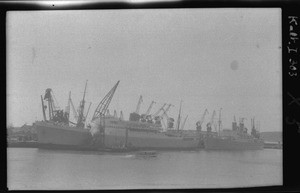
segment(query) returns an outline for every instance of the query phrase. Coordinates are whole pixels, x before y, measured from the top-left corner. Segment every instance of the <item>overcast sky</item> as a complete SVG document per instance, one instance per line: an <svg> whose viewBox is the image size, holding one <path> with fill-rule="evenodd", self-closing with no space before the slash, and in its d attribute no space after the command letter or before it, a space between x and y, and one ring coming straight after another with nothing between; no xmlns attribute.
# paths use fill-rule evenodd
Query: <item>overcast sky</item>
<svg viewBox="0 0 300 193"><path fill-rule="evenodd" d="M8 12L7 17L7 110L8 118L7 123L20 126L25 123L30 124L37 120L42 120L42 115L40 95L44 94L46 88L52 88L60 108L66 108L68 97L68 92L72 91L73 102L78 106L83 94L85 81L88 80L86 101L93 102L89 114L90 119L97 105L119 79L120 84L110 105L109 110L123 111L125 120L135 109L140 95L144 96L140 112L145 112L152 100L157 101L151 112L155 112L165 103L176 105L170 109L169 116L177 118L180 100L183 100L182 117L189 115L184 129L195 129L195 122L199 120L206 108L209 110L205 123L210 119L213 111L222 108L222 117L223 127L230 128L233 117L246 117L245 125L250 129L250 120L253 116L260 121L261 131L281 131L282 127L281 34L281 9L273 9L171 9L60 11L28 11Z"/></svg>

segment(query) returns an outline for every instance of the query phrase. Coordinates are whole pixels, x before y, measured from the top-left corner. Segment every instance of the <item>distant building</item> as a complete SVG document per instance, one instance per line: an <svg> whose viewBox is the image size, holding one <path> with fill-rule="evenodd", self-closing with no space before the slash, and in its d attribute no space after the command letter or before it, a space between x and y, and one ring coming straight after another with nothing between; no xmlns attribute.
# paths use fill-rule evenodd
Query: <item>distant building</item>
<svg viewBox="0 0 300 193"><path fill-rule="evenodd" d="M37 133L34 127L34 125L30 125L24 124L23 126L19 127L8 127L7 130L7 140L10 141L32 141L32 140L36 141L37 139Z"/></svg>

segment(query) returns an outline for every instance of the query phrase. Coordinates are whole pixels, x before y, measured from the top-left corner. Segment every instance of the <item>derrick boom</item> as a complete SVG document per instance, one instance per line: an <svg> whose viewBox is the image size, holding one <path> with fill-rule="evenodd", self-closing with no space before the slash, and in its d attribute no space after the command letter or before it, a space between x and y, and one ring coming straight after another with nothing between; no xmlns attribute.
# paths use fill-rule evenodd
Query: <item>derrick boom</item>
<svg viewBox="0 0 300 193"><path fill-rule="evenodd" d="M118 81L115 85L107 94L101 101L98 105L94 113L92 120L95 120L97 118L104 117L107 109L112 99L118 85L120 81Z"/></svg>
<svg viewBox="0 0 300 193"><path fill-rule="evenodd" d="M136 109L135 113L138 114L139 114L140 107L142 102L143 102L142 95L140 95L138 103Z"/></svg>
<svg viewBox="0 0 300 193"><path fill-rule="evenodd" d="M150 105L145 114L145 115L149 115L150 112L153 106L156 102L154 101L152 101Z"/></svg>

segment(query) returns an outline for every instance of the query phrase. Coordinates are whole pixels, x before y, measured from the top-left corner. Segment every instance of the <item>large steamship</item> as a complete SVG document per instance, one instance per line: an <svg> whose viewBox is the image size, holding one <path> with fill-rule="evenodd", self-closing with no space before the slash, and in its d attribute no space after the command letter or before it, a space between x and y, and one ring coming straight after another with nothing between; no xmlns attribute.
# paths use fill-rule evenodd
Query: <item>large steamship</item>
<svg viewBox="0 0 300 193"><path fill-rule="evenodd" d="M243 118L241 118L238 126L235 118L233 123L232 124L232 129L225 129L220 132L218 136L209 136L204 139L204 141L205 149L210 150L259 150L264 148L264 141L260 139L260 137L259 133L255 127L254 120L255 119L251 120L252 126L251 134L248 134L247 128L244 125Z"/></svg>
<svg viewBox="0 0 300 193"><path fill-rule="evenodd" d="M132 113L129 120L126 121L114 116L106 116L105 119L104 143L106 147L115 148L143 149L180 149L195 149L199 147L199 137L196 135L190 135L175 131L173 127L173 123L171 122L168 123L168 127L169 131L164 131L161 125L158 120L154 123L143 122L139 119L133 119L137 115L134 113ZM92 122L92 129L99 127L100 123L99 119ZM174 131L176 132L168 132L170 131Z"/></svg>
<svg viewBox="0 0 300 193"><path fill-rule="evenodd" d="M38 141L40 147L55 148L68 148L81 147L86 145L91 139L91 135L88 128L85 128L85 122L86 116L84 116L85 98L86 88L87 84L86 83L82 101L81 101L77 112L75 109L69 93L69 98L68 105L65 111L59 109L54 101L54 97L52 89L48 88L45 93L44 97L41 96L43 117L45 119L42 121L35 121L34 125L37 131ZM77 124L69 120L70 108L70 104L73 108L74 113L77 120ZM48 112L48 119L46 113L46 109ZM44 105L44 99L47 102Z"/></svg>
<svg viewBox="0 0 300 193"><path fill-rule="evenodd" d="M200 143L200 138L198 134L193 135L189 135L179 131L179 123L176 124L177 128L174 127L174 118L168 117L167 112L172 105L165 104L157 112L152 115L149 114L151 108L155 102L153 100L146 113L141 115L138 113L142 99L142 96L140 96L136 111L130 114L129 120L124 120L120 115L120 119L116 116L104 115L105 109L100 110L96 110L91 123L91 132L95 138L100 140L105 147L114 148L139 149L182 149L189 150L198 148ZM167 118L167 125L162 128L163 118ZM163 108L167 105L166 109Z"/></svg>

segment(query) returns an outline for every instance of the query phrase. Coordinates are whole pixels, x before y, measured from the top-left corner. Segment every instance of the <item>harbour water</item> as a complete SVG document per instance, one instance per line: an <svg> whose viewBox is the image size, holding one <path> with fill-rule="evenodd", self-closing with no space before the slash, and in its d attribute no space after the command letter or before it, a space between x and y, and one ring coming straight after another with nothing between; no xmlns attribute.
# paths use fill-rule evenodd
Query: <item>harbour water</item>
<svg viewBox="0 0 300 193"><path fill-rule="evenodd" d="M132 153L109 153L53 150L48 150L33 148L7 148L7 180L9 190L79 190L102 189L149 189L213 188L246 187L262 186L282 185L282 150L274 149L268 149L253 151L207 151L203 150L197 151L166 151L158 152L157 157L139 157Z"/></svg>

